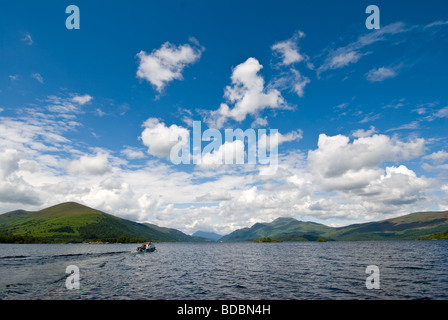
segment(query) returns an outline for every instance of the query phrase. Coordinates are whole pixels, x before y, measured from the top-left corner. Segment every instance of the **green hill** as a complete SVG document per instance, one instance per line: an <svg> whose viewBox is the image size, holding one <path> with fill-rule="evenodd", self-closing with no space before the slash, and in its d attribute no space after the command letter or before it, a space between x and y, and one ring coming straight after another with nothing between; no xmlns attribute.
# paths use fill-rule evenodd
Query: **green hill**
<svg viewBox="0 0 448 320"><path fill-rule="evenodd" d="M374 222L360 224L356 224L344 227L338 228L331 232L323 235L325 237L337 240L413 240L439 232L448 231L448 210L441 212L419 212L406 215L395 218Z"/></svg>
<svg viewBox="0 0 448 320"><path fill-rule="evenodd" d="M256 223L251 227L237 230L221 238L220 241L226 242L227 241L238 241L255 240L265 238L269 238L277 240L290 241L298 241L317 240L321 234L329 232L333 230L333 228L317 223L299 221L293 218L278 218L270 223Z"/></svg>
<svg viewBox="0 0 448 320"><path fill-rule="evenodd" d="M178 230L170 228L155 226L157 225L146 223L142 224L144 225L167 238L172 239L169 241L184 242L208 242L209 240L205 238L196 236L191 236L184 233Z"/></svg>
<svg viewBox="0 0 448 320"><path fill-rule="evenodd" d="M448 230L447 230L443 232L439 232L426 236L422 236L417 239L420 240L448 240Z"/></svg>
<svg viewBox="0 0 448 320"><path fill-rule="evenodd" d="M137 223L108 214L74 202L67 202L38 211L32 212L17 210L0 215L0 242L33 243L57 243L80 242L140 242L149 241L162 242L185 241L200 241L204 239L187 235L175 229L163 228L154 225Z"/></svg>
<svg viewBox="0 0 448 320"><path fill-rule="evenodd" d="M279 218L270 223L256 223L251 227L237 230L221 238L221 241L240 241L255 240L264 238L268 238L285 241L316 241L335 240L339 241L344 240L414 240L437 233L441 233L448 230L448 211L442 212L418 212L395 218L374 222L350 225L345 227L335 228L316 223L299 221L293 218Z"/></svg>

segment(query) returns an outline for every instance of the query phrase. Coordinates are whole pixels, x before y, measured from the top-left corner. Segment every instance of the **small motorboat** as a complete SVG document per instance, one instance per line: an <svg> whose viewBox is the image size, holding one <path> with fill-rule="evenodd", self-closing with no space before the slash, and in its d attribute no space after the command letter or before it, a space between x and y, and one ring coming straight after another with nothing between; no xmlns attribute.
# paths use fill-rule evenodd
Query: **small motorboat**
<svg viewBox="0 0 448 320"><path fill-rule="evenodd" d="M142 245L138 247L137 247L136 251L139 253L154 252L156 250L155 246L151 243L146 243Z"/></svg>

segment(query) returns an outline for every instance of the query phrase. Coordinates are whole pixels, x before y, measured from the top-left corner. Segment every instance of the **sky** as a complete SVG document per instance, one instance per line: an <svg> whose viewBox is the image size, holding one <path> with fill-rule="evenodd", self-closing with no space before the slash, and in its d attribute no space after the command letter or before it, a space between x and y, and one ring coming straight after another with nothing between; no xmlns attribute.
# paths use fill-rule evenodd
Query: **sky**
<svg viewBox="0 0 448 320"><path fill-rule="evenodd" d="M445 1L312 1L107 1L19 1L2 2L0 6L0 213L18 209L39 210L65 201L75 201L126 219L179 229L189 234L199 230L226 234L239 228L284 217L338 226L386 219L418 211L448 210L448 58L448 15ZM248 141L224 141L226 129L256 133L257 149L269 140L267 152L279 160L274 169L264 162L220 163L226 150L234 150L246 160L248 153ZM172 150L176 145L189 147L189 161L181 164L172 162ZM379 8L379 29L367 28L366 21L372 13L365 10L371 3ZM202 161L194 161L193 123L200 123L199 150ZM74 12L66 8L75 4L79 10L79 28L69 28ZM206 131L215 133L214 137L200 136Z"/></svg>

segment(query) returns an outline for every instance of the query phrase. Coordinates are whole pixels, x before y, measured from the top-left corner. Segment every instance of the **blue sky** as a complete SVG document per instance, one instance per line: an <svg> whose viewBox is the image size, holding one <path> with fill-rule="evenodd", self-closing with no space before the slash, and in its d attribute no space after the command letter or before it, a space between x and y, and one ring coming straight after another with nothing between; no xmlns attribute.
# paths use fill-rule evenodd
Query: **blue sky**
<svg viewBox="0 0 448 320"><path fill-rule="evenodd" d="M111 1L106 4L98 1L16 1L0 4L0 208L2 212L19 208L34 210L64 201L77 201L125 218L178 228L189 233L200 230L224 233L262 221L270 221L280 216L289 216L334 225L383 219L421 210L448 210L447 83L448 16L445 2L367 1L225 1L139 1L129 4L122 1ZM279 133L279 167L275 174L263 176L263 166L233 165L212 166L174 165L169 159L170 144L165 137L172 132L192 132L192 121L201 121L204 129L277 129ZM66 6L76 4L80 11L80 30L68 30L65 26ZM365 8L374 3L380 8L380 29L367 30Z"/></svg>

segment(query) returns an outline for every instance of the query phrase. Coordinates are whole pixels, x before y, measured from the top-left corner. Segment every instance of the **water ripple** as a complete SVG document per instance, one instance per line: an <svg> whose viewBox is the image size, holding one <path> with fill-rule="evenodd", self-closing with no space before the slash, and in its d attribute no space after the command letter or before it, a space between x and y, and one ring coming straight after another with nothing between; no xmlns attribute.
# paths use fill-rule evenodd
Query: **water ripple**
<svg viewBox="0 0 448 320"><path fill-rule="evenodd" d="M448 247L444 241L412 241L384 242L339 242L315 243L307 242L261 243L158 243L156 252L147 254L135 254L135 245L0 245L0 299L221 299L432 299L448 299ZM367 275L364 269L371 264L379 266L381 283L380 290L368 290L365 285ZM80 270L80 290L69 290L65 289L65 280L69 275L64 272L67 265L77 265Z"/></svg>

